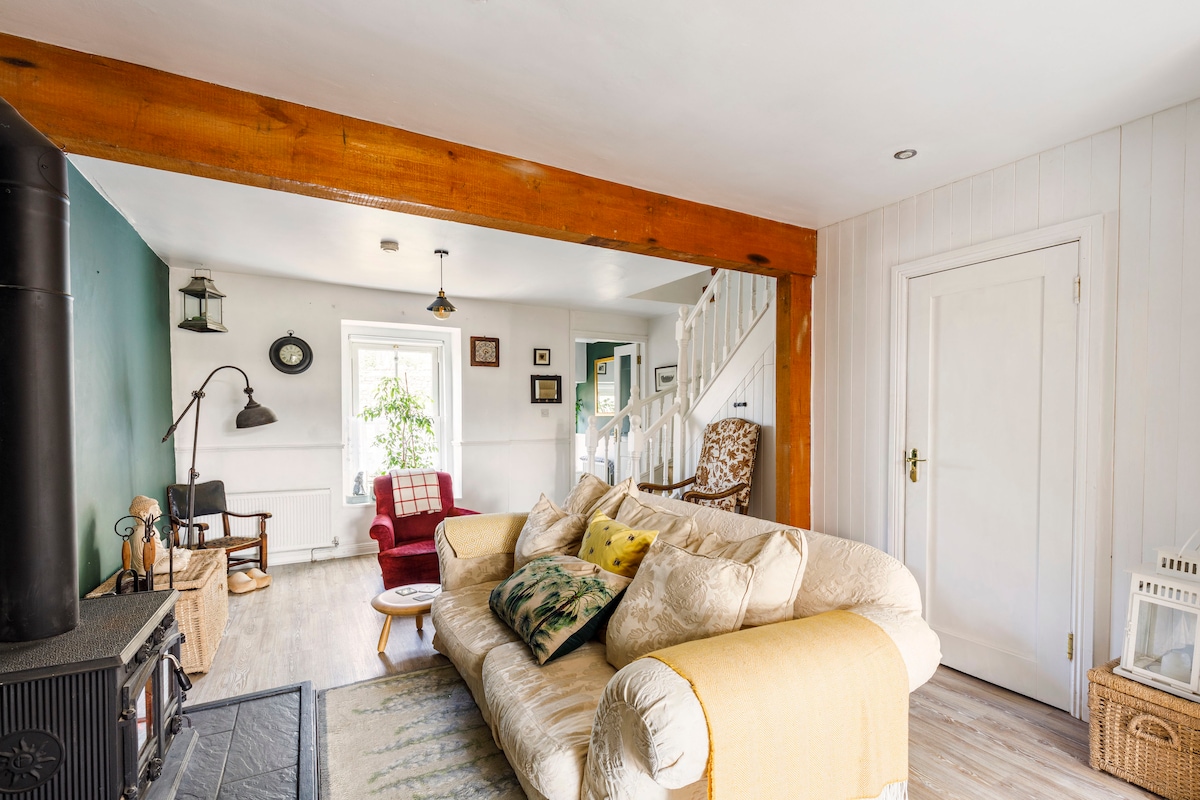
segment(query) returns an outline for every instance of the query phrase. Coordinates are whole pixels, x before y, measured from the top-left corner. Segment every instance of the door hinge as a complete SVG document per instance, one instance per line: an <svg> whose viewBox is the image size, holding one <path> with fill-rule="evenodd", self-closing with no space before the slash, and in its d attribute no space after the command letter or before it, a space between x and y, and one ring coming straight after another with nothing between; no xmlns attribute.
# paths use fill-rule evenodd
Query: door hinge
<svg viewBox="0 0 1200 800"><path fill-rule="evenodd" d="M640 365L642 364L642 356L639 354L637 357L637 364Z"/></svg>
<svg viewBox="0 0 1200 800"><path fill-rule="evenodd" d="M1069 632L1067 639L1067 656L1068 660L1073 660L1074 652L1074 634Z"/></svg>
<svg viewBox="0 0 1200 800"><path fill-rule="evenodd" d="M1081 301L1081 276L1077 275L1074 280L1074 300L1075 304L1079 304Z"/></svg>

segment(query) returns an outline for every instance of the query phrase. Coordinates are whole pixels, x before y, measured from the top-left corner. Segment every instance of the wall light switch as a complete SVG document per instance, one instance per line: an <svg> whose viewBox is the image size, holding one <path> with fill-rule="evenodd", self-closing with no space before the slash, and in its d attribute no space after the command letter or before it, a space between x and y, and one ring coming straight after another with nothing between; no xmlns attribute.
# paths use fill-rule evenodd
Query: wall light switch
<svg viewBox="0 0 1200 800"><path fill-rule="evenodd" d="M541 411L541 416L544 418L548 418L550 415L550 410L547 408L542 408Z"/></svg>

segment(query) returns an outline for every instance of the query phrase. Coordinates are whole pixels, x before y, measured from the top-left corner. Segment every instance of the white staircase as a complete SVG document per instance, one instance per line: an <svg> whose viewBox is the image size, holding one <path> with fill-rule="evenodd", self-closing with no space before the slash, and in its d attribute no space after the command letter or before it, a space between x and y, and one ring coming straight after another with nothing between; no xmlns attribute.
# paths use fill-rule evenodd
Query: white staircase
<svg viewBox="0 0 1200 800"><path fill-rule="evenodd" d="M765 277L732 271L718 270L694 308L680 307L676 330L678 353L676 385L643 398L637 371L633 369L629 403L601 427L597 427L595 417L589 418L585 441L587 453L584 467L603 479L617 482L633 475L636 482L673 483L676 479L675 465L684 465L684 448L689 424L696 419L706 421L713 416L706 399L725 397L718 389L722 378L743 349L755 358L760 351L753 343L774 333L759 324L771 305L773 281ZM623 433L628 420L628 433Z"/></svg>

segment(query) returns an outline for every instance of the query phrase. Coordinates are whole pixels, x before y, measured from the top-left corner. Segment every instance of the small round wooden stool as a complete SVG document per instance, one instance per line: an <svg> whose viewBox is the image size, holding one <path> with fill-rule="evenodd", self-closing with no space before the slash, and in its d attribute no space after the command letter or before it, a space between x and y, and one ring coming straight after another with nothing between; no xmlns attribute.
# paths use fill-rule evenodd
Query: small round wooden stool
<svg viewBox="0 0 1200 800"><path fill-rule="evenodd" d="M385 620L378 644L378 652L383 653L386 649L393 617L398 616L414 616L416 620L416 629L423 632L423 619L422 615L429 612L433 599L442 591L439 584L413 584L387 590L372 599L372 606L378 611L385 615Z"/></svg>

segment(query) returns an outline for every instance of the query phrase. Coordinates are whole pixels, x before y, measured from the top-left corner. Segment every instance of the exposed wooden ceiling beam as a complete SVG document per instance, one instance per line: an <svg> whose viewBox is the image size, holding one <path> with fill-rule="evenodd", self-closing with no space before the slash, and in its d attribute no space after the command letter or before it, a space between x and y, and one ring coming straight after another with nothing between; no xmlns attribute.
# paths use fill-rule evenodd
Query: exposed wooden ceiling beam
<svg viewBox="0 0 1200 800"><path fill-rule="evenodd" d="M672 197L382 125L128 63L0 34L0 96L68 152L238 183L710 266L779 275L815 273L816 234L813 230Z"/></svg>

